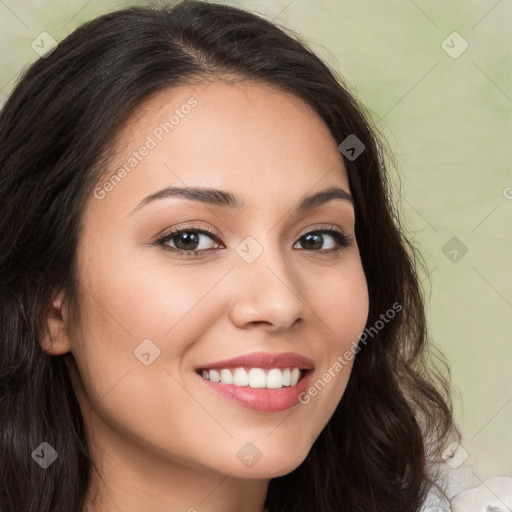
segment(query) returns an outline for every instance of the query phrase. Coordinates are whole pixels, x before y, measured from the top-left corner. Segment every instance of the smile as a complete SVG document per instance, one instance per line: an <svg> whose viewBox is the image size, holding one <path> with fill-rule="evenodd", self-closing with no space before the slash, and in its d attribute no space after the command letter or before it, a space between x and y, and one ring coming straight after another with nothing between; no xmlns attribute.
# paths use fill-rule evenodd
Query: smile
<svg viewBox="0 0 512 512"><path fill-rule="evenodd" d="M205 369L198 371L204 379L227 385L232 385L242 387L277 389L289 386L295 386L303 374L298 367L282 369L278 368L265 369L252 367L254 368L213 369L209 370Z"/></svg>

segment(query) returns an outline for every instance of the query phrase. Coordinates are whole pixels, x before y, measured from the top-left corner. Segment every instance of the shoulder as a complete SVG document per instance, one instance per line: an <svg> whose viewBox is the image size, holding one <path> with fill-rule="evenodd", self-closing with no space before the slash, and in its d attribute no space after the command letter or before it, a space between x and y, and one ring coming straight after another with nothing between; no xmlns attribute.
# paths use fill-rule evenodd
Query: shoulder
<svg viewBox="0 0 512 512"><path fill-rule="evenodd" d="M476 486L462 491L451 498L450 503L452 512L470 512L482 510L486 510L501 511L510 510L512 506L512 475L504 475L502 476L495 476L490 478Z"/></svg>
<svg viewBox="0 0 512 512"><path fill-rule="evenodd" d="M453 512L452 505L452 498L463 490L475 485L475 481L478 482L473 465L467 463L464 465L458 465L450 464L445 461L435 464L433 463L429 465L429 470L431 477L435 479L436 484L430 488L426 499L420 511L421 512Z"/></svg>
<svg viewBox="0 0 512 512"><path fill-rule="evenodd" d="M420 512L451 512L450 502L448 499L437 487L433 486L430 490Z"/></svg>
<svg viewBox="0 0 512 512"><path fill-rule="evenodd" d="M512 509L512 474L506 475L493 476L485 481L479 478L476 466L468 464L455 467L446 464L439 467L436 483L438 485L431 488L420 512L479 512L483 510L503 511Z"/></svg>

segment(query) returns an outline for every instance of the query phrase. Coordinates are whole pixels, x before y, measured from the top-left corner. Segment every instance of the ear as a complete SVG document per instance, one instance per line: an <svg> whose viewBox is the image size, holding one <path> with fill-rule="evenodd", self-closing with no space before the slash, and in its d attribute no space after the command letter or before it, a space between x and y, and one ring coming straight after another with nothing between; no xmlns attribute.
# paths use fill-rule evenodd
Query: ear
<svg viewBox="0 0 512 512"><path fill-rule="evenodd" d="M68 318L67 317L64 305L64 301L65 295L63 290L55 298L48 309L47 318L47 330L41 333L41 345L44 351L51 355L62 355L70 351Z"/></svg>

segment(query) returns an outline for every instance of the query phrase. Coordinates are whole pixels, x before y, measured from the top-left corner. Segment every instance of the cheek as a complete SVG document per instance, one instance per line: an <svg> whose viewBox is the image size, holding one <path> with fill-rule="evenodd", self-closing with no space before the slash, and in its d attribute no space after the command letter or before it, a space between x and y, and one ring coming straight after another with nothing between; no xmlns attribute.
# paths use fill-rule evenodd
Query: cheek
<svg viewBox="0 0 512 512"><path fill-rule="evenodd" d="M187 340L195 337L201 330L201 326L211 324L211 319L207 316L216 317L215 301L208 300L207 294L224 275L223 269L217 268L204 272L199 272L191 266L171 264L164 258L151 258L143 249L138 256L121 259L113 268L108 262L108 255L99 255L89 266L82 279L94 294L85 294L84 313L87 313L87 329L94 329L93 338L106 337L111 339L112 348L133 355L133 350L143 339L151 339L159 347L161 351L171 349L175 352L186 346ZM208 309L203 305L208 302Z"/></svg>
<svg viewBox="0 0 512 512"><path fill-rule="evenodd" d="M137 383L138 389L133 390L131 401L141 396L151 397L154 389L180 389L165 370L178 375L180 365L185 363L187 352L219 317L222 305L214 287L225 273L226 269L216 268L206 272L194 271L193 266L169 264L166 258L149 258L145 251L140 251L140 256L119 259L113 266L113 256L97 247L89 253L86 264L81 266L81 327L71 348L91 400L99 400L116 386L129 387L131 382ZM151 398L142 409L149 410Z"/></svg>
<svg viewBox="0 0 512 512"><path fill-rule="evenodd" d="M360 336L364 329L368 318L369 308L369 298L367 284L362 266L359 261L346 272L339 286L338 301L332 306L331 317L331 329L336 333L330 340L329 352L330 356L327 371L336 376L332 378L334 385L337 389L336 400L339 401L347 384L356 354Z"/></svg>
<svg viewBox="0 0 512 512"><path fill-rule="evenodd" d="M309 286L309 302L314 305L314 312L321 320L326 334L330 352L344 352L353 340L357 341L359 336L364 329L367 320L369 309L369 300L367 284L364 272L359 259L355 257L347 261L345 265L333 272L325 273L321 281L316 280L317 286Z"/></svg>
<svg viewBox="0 0 512 512"><path fill-rule="evenodd" d="M321 363L317 368L316 380L312 382L305 395L301 398L301 402L317 420L312 437L314 440L329 420L342 397L349 380L357 350L359 337L365 328L369 309L369 299L367 285L363 269L359 260L355 259L350 261L340 270L319 282L317 288L311 288L310 303L315 305L314 310L322 325L323 355Z"/></svg>
<svg viewBox="0 0 512 512"><path fill-rule="evenodd" d="M195 449L190 440L205 435L201 430L202 410L180 383L184 380L179 368L187 352L213 322L212 315L219 317L216 311L217 301L205 294L223 275L223 271L202 273L201 278L189 268L180 271L160 263L142 265L135 259L121 262L113 269L98 255L90 262L82 276L86 288L81 297L81 326L73 341L73 351L83 386L82 409L95 430L101 430L106 435L114 431L151 449L168 450L168 454L186 464L190 464L191 450ZM194 453L194 460L205 456L204 452ZM186 444L180 436L185 433L187 438ZM103 430L105 423L110 427Z"/></svg>

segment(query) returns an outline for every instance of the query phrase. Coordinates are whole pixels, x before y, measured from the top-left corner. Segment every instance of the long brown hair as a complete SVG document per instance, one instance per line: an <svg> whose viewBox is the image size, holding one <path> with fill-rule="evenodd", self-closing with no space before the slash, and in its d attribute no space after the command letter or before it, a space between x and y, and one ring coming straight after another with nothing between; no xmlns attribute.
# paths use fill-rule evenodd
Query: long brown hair
<svg viewBox="0 0 512 512"><path fill-rule="evenodd" d="M69 378L73 355L49 356L40 346L48 306L56 291L63 289L78 319L76 251L83 208L106 170L102 165L119 127L131 112L152 94L180 85L228 77L233 80L255 80L275 86L306 101L320 115L339 144L353 134L366 148L356 160L343 156L356 209L356 236L370 295L369 328L396 302L403 307L357 353L347 388L335 412L302 464L291 473L270 480L266 504L271 512L383 511L418 512L437 475L431 470L449 439L461 437L453 421L448 367L443 355L430 344L425 318L423 294L418 275L421 258L404 234L388 177L385 146L340 75L328 68L296 35L270 21L237 7L186 0L173 7L132 7L106 14L79 27L52 52L28 68L0 113L0 449L0 509L4 512L65 512L81 510L90 480L92 465L81 412ZM63 455L44 472L34 464L29 454L44 440Z"/></svg>

